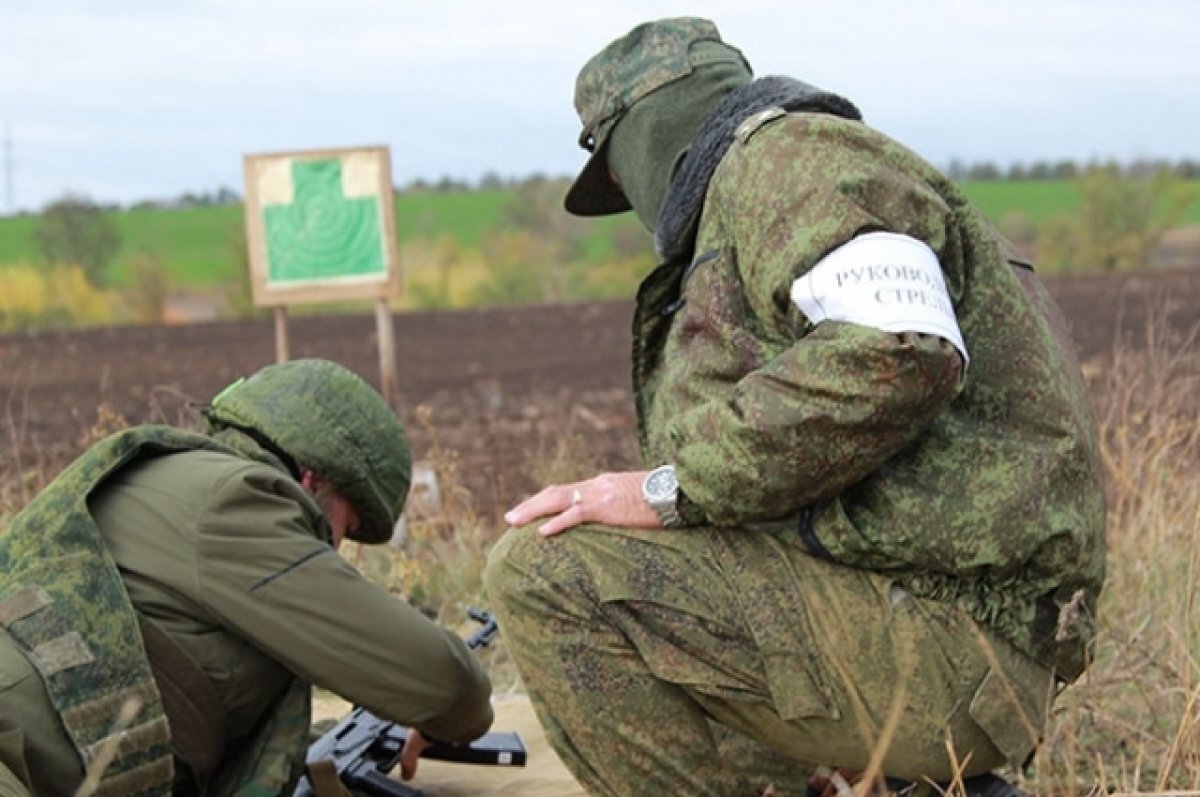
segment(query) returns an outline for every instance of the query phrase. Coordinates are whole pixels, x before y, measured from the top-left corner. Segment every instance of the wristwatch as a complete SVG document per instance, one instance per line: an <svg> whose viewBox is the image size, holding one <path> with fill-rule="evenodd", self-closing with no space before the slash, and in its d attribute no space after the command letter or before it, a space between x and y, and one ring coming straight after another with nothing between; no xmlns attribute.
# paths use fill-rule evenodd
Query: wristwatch
<svg viewBox="0 0 1200 797"><path fill-rule="evenodd" d="M643 481L642 490L644 498L657 513L664 527L673 528L683 526L683 518L678 514L677 504L679 488L674 465L663 465L652 470Z"/></svg>

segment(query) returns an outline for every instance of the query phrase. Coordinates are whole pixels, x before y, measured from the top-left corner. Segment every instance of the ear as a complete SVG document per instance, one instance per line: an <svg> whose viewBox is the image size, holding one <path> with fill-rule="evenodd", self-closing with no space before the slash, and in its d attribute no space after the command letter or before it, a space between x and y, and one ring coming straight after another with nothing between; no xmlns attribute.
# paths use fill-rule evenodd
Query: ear
<svg viewBox="0 0 1200 797"><path fill-rule="evenodd" d="M309 468L305 468L301 474L300 482L303 488L311 494L315 494L317 490L323 485L324 479L315 471Z"/></svg>

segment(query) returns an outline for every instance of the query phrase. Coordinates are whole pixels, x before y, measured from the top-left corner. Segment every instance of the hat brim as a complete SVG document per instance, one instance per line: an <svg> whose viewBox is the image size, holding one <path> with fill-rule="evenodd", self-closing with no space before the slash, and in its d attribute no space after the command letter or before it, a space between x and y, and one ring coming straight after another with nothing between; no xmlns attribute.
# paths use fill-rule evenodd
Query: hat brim
<svg viewBox="0 0 1200 797"><path fill-rule="evenodd" d="M592 154L569 189L564 200L564 208L574 215L588 217L611 215L632 210L631 204L620 188L610 177L607 161L607 147L608 143L607 138Z"/></svg>

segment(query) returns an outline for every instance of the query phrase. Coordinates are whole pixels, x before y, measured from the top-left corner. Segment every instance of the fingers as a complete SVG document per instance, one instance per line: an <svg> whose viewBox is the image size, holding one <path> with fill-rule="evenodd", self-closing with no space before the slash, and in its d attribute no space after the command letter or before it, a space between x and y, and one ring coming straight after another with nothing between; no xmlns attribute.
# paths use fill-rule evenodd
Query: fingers
<svg viewBox="0 0 1200 797"><path fill-rule="evenodd" d="M511 526L519 526L528 524L542 518L561 514L582 505L584 500L583 483L565 485L551 485L507 512L504 516L506 522Z"/></svg>
<svg viewBox="0 0 1200 797"><path fill-rule="evenodd" d="M646 471L606 473L584 481L569 484L549 486L505 514L505 520L512 526L522 526L545 519L539 529L541 536L550 537L583 523L595 523L638 528L661 528L661 520L643 497L641 486L646 476Z"/></svg>
<svg viewBox="0 0 1200 797"><path fill-rule="evenodd" d="M573 505L564 511L553 517L539 527L538 531L541 536L548 537L556 535L572 527L588 522L589 518L581 505Z"/></svg>
<svg viewBox="0 0 1200 797"><path fill-rule="evenodd" d="M415 729L409 728L400 756L401 776L402 780L409 780L415 775L420 755L431 744Z"/></svg>

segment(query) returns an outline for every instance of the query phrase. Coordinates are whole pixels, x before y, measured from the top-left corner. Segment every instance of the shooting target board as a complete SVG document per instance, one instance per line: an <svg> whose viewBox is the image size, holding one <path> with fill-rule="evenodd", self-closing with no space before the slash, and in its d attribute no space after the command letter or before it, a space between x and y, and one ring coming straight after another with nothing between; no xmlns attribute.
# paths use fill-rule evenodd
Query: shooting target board
<svg viewBox="0 0 1200 797"><path fill-rule="evenodd" d="M278 306L293 303L387 298L395 292L398 276L390 162L387 147L363 147L248 155L244 157L245 215L252 293L255 304Z"/></svg>

